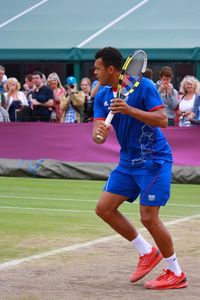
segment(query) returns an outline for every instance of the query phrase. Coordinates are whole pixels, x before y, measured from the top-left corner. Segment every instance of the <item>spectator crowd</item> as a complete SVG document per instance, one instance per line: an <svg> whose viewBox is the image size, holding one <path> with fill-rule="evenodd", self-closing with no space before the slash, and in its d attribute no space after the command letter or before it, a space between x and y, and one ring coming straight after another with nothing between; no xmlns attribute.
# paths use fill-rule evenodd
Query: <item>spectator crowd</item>
<svg viewBox="0 0 200 300"><path fill-rule="evenodd" d="M93 109L95 94L102 88L97 80L93 82L87 77L82 78L79 83L74 76L68 76L64 84L62 84L58 74L53 72L47 77L39 71L35 71L31 74L26 74L22 86L16 77L11 77L7 78L4 67L0 65L0 122L36 122L75 123L87 123L93 121ZM172 69L168 66L166 66L160 70L160 79L156 82L153 81L153 70L147 69L144 76L150 79L157 89L163 101L167 114L169 126L190 126L200 124L200 83L198 79L193 76L188 75L184 77L180 84L179 90L175 89L172 83L173 77Z"/></svg>
<svg viewBox="0 0 200 300"><path fill-rule="evenodd" d="M198 79L192 75L188 75L184 77L180 83L180 87L178 91L174 88L172 83L173 75L172 67L166 66L161 69L160 73L160 77L158 81L154 83L163 101L166 111L168 119L168 126L181 126L179 127L196 125L200 124L200 83ZM143 75L153 81L153 72L151 69L147 69Z"/></svg>
<svg viewBox="0 0 200 300"><path fill-rule="evenodd" d="M35 71L31 74L27 74L24 79L23 87L16 77L5 77L5 68L0 65L0 122L35 122L39 121L44 122L67 123L82 123L92 122L93 118L93 108L94 98L96 91L92 91L92 84L90 79L86 77L81 79L80 84L80 89L76 78L72 76L67 77L64 85L63 86L58 74L53 72L46 77L44 74L39 71Z"/></svg>

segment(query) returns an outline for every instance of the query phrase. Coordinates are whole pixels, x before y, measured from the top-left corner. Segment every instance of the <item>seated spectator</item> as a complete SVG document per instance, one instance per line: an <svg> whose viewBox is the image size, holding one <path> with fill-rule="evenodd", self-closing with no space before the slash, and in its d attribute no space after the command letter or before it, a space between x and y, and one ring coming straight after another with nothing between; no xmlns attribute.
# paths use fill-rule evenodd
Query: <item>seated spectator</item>
<svg viewBox="0 0 200 300"><path fill-rule="evenodd" d="M31 111L32 117L31 121L38 121L49 122L50 120L51 112L52 108L54 105L54 98L52 89L47 86L43 84L43 74L39 71L35 71L33 74L33 80L35 87L35 89L29 96L32 107L32 113Z"/></svg>
<svg viewBox="0 0 200 300"><path fill-rule="evenodd" d="M189 126L192 124L191 123L188 117L191 113L193 110L195 99L197 95L200 91L200 84L198 79L197 79L193 76L188 76L188 75L184 77L180 84L180 92L182 95L181 102L180 100L179 107L179 113L178 111L179 117L179 126Z"/></svg>
<svg viewBox="0 0 200 300"><path fill-rule="evenodd" d="M161 70L160 75L160 79L156 84L159 93L163 101L166 111L168 119L168 125L170 126L174 126L175 124L176 113L176 109L178 105L178 93L176 89L175 90L171 82L171 81L173 77L173 73L171 68L166 66Z"/></svg>
<svg viewBox="0 0 200 300"><path fill-rule="evenodd" d="M9 117L11 122L19 121L23 121L23 114L24 108L28 107L28 103L26 98L23 92L19 91L21 86L18 80L14 77L9 77L5 85L6 93L4 94L5 96L5 105L7 112L8 110Z"/></svg>
<svg viewBox="0 0 200 300"><path fill-rule="evenodd" d="M192 111L188 116L188 118L192 125L200 125L200 95L197 95L195 99L194 105Z"/></svg>
<svg viewBox="0 0 200 300"><path fill-rule="evenodd" d="M55 121L56 122L60 122L61 118L60 102L62 98L66 96L66 91L64 87L62 85L59 77L57 73L54 72L50 74L49 75L47 79L47 85L53 90L54 98L54 110L52 110L51 115L51 119Z"/></svg>
<svg viewBox="0 0 200 300"><path fill-rule="evenodd" d="M93 118L93 111L94 97L91 97L91 82L89 78L86 77L81 80L80 85L82 90L85 95L85 100L83 116L83 123L92 122Z"/></svg>
<svg viewBox="0 0 200 300"><path fill-rule="evenodd" d="M60 107L62 112L61 121L63 123L78 123L83 122L83 112L85 100L85 96L83 92L82 91L78 91L77 81L75 77L71 76L68 76L66 80L66 88L67 92L66 97L61 99Z"/></svg>

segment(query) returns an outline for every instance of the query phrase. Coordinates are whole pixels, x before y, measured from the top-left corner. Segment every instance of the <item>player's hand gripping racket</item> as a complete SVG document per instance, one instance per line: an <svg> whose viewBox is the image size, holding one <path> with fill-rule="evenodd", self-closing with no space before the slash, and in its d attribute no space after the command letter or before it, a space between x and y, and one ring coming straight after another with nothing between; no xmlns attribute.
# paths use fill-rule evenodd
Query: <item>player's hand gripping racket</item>
<svg viewBox="0 0 200 300"><path fill-rule="evenodd" d="M142 50L136 50L127 58L122 68L122 70L119 77L117 89L117 94L116 98L120 98L123 99L128 98L129 94L133 93L135 89L139 86L142 75L145 71L147 66L147 57L146 53ZM110 111L105 121L105 124L108 125L110 124L114 116L114 114ZM102 136L98 135L97 138L103 140Z"/></svg>

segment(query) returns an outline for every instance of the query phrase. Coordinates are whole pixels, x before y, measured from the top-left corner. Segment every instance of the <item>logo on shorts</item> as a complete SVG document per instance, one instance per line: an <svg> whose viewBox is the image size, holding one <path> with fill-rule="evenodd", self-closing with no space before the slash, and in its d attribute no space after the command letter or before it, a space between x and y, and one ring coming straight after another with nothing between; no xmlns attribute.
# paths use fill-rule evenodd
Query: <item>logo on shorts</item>
<svg viewBox="0 0 200 300"><path fill-rule="evenodd" d="M106 101L104 101L104 106L109 106L108 102Z"/></svg>
<svg viewBox="0 0 200 300"><path fill-rule="evenodd" d="M148 200L151 201L155 201L155 195L150 195L149 193L148 198Z"/></svg>

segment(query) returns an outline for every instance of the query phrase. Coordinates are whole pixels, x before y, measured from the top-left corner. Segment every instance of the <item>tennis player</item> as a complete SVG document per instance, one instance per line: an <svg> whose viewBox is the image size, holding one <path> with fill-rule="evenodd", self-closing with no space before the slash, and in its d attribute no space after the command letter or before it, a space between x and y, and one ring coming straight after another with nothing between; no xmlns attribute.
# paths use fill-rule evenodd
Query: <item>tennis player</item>
<svg viewBox="0 0 200 300"><path fill-rule="evenodd" d="M174 289L187 287L187 281L185 273L181 270L174 251L171 235L159 217L159 211L161 206L165 206L170 196L171 171L172 167L172 154L170 148L166 139L159 127L165 128L167 125L167 118L163 103L153 83L148 78L142 78L139 85L132 94L131 93L125 101L115 97L119 77L123 62L123 58L117 49L111 47L107 47L98 51L95 56L95 74L101 85L106 86L98 92L95 98L94 109L94 126L92 134L94 142L98 144L104 143L109 134L109 126L105 125L104 121L110 110L115 114L112 123L118 140L121 147L120 154L119 164L111 173L104 187L96 208L96 214L112 227L117 232L131 243L137 250L139 254L139 261L136 270L130 275L130 281L135 282L147 275L164 257L166 264L166 269L155 279L145 283L145 288L152 289ZM125 201L134 202L139 195L140 197L140 208L141 222L147 229L152 236L157 246L153 246L142 237L133 224L129 222L125 216L117 208ZM102 139L97 138L101 135Z"/></svg>

